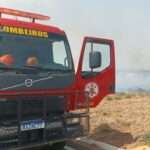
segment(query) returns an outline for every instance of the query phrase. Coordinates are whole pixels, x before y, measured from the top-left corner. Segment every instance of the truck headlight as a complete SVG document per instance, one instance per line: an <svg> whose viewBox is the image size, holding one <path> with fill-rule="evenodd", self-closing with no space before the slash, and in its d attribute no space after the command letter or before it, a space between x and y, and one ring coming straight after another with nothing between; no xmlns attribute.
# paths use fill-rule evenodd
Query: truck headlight
<svg viewBox="0 0 150 150"><path fill-rule="evenodd" d="M67 119L66 123L69 124L76 124L80 122L80 119L78 118L71 118Z"/></svg>

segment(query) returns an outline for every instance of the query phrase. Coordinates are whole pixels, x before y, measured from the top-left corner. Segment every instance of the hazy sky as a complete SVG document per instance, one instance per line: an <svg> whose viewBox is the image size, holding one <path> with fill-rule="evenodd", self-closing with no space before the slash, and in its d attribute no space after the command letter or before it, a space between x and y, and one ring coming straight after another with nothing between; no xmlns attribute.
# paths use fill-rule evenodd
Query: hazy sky
<svg viewBox="0 0 150 150"><path fill-rule="evenodd" d="M77 63L78 58L83 36L86 35L95 36L114 39L116 44L117 64L117 68L122 69L143 69L150 70L150 8L150 0L123 0L125 1L117 0L0 0L0 6L15 8L37 12L43 13L48 15L52 17L52 20L48 23L58 25L67 32L68 36L76 63Z"/></svg>

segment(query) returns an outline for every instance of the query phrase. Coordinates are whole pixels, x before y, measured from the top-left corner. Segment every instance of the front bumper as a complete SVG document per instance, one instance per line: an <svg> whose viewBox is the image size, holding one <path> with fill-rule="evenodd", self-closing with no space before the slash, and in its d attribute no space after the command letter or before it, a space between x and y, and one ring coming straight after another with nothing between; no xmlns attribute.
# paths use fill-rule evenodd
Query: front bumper
<svg viewBox="0 0 150 150"><path fill-rule="evenodd" d="M88 113L83 112L73 113L65 112L67 113L56 111L58 112L50 112L48 109L47 104L47 100L42 100L40 104L42 104L41 108L42 106L41 112L39 112L35 109L39 107L40 106L36 104L36 101L34 101L34 106L32 102L32 108L30 108L37 111L33 111L31 112L27 111L27 113L24 108L28 107L23 104L22 100L17 100L13 103L17 104L16 109L17 110L13 111L13 115L7 114L6 117L2 117L0 120L0 150L11 150L20 149L37 146L44 145L50 143L54 143L57 141L59 141L77 137L84 136L88 133L89 129L89 117ZM44 120L45 124L45 127L43 128L31 130L22 131L21 128L21 124L23 121L34 120L40 120L38 119ZM71 119L73 120L75 119L79 121L73 122L75 121L70 121Z"/></svg>
<svg viewBox="0 0 150 150"><path fill-rule="evenodd" d="M88 120L88 116L85 114L71 114L71 116L68 113L69 117L63 117L63 120L61 117L61 119L54 122L47 122L47 124L45 128L43 129L31 130L22 132L18 130L19 126L15 126L7 127L0 128L0 139L1 137L0 144L0 149L3 150L21 149L31 147L43 145L50 143L54 143L57 141L66 140L72 138L80 137L81 136L86 136L84 135L88 134L88 128L87 124ZM66 123L68 119L69 118L70 120L72 116L74 118L79 118L80 122L76 123L68 124ZM60 126L59 127L58 122L60 123L61 121L62 126ZM84 123L84 124L81 123L85 122ZM56 125L56 126L53 125L57 124ZM52 127L51 125L52 123Z"/></svg>

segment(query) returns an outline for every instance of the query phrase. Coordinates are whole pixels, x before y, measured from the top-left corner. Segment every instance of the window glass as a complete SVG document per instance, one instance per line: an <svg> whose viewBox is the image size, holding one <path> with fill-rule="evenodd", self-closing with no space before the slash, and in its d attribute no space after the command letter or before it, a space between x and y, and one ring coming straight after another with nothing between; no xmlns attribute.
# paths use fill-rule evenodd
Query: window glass
<svg viewBox="0 0 150 150"><path fill-rule="evenodd" d="M90 42L86 43L84 55L83 60L82 72L91 72L91 70L89 62L89 53L93 51L100 52L101 54L101 66L95 69L92 70L95 72L100 72L106 68L110 65L110 45L101 43L95 43Z"/></svg>
<svg viewBox="0 0 150 150"><path fill-rule="evenodd" d="M68 43L65 37L60 35L49 35L49 38L36 38L30 37L20 36L5 34L1 34L0 37L0 64L6 64L7 66L8 62L12 67L23 67L27 65L38 65L44 68L55 69L69 70L73 68L72 61L72 59L70 55L70 50L68 44Z"/></svg>
<svg viewBox="0 0 150 150"><path fill-rule="evenodd" d="M68 67L69 64L68 63L67 55L65 45L63 41L58 41L60 42L53 42L53 59L54 63L59 64L65 67Z"/></svg>

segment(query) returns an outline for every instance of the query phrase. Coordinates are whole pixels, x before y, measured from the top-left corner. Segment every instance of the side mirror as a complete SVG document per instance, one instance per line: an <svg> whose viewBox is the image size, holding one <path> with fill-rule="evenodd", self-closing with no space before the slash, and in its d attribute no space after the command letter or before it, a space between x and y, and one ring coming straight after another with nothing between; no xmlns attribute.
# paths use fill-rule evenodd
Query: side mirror
<svg viewBox="0 0 150 150"><path fill-rule="evenodd" d="M90 52L89 55L90 60L89 61L89 65L91 69L93 69L97 68L101 66L101 53L96 51L92 52Z"/></svg>

